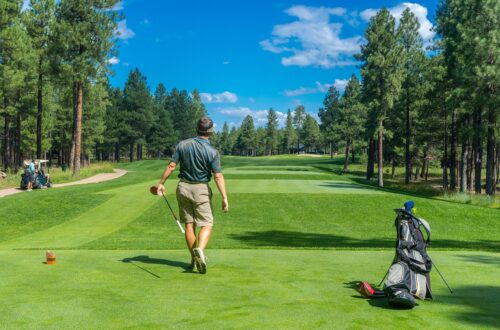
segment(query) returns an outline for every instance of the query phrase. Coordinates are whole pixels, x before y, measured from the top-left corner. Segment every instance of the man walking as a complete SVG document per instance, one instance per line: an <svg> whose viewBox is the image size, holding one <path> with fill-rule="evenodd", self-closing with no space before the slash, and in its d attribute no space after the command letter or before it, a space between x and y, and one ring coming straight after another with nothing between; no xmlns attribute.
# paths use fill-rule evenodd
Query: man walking
<svg viewBox="0 0 500 330"><path fill-rule="evenodd" d="M186 242L192 258L191 267L195 266L200 273L205 274L207 269L206 258L204 252L211 235L213 223L212 192L208 184L213 174L215 182L222 198L222 210L227 213L229 208L224 179L221 169L219 152L210 145L209 138L213 133L213 123L210 118L204 117L197 122L197 136L180 142L177 146L174 154L169 164L166 168L158 185L158 195L165 194L164 184L179 163L180 165L179 181L176 194L179 207L181 220L185 225L185 234ZM201 228L197 240L195 226Z"/></svg>

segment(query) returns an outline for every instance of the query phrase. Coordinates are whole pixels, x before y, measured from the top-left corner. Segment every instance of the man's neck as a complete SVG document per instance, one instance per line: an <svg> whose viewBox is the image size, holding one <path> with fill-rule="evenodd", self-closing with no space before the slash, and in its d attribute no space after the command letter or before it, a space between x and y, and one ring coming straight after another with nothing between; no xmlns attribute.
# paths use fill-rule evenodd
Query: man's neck
<svg viewBox="0 0 500 330"><path fill-rule="evenodd" d="M201 138L207 140L209 139L209 136L201 136L199 135L196 137Z"/></svg>

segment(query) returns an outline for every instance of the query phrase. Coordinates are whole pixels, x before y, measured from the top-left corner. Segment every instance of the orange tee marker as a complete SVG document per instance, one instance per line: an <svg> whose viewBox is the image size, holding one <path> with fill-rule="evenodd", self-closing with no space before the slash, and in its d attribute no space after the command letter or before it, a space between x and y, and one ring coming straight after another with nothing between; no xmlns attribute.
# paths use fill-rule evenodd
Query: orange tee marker
<svg viewBox="0 0 500 330"><path fill-rule="evenodd" d="M54 252L48 250L47 252L46 250L46 263L50 265L52 265L56 264L56 256Z"/></svg>

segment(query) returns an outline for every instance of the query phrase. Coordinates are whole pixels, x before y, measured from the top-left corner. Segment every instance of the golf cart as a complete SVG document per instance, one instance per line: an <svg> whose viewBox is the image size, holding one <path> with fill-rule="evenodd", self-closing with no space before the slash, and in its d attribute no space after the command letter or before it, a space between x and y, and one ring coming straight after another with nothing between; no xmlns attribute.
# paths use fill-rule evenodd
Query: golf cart
<svg viewBox="0 0 500 330"><path fill-rule="evenodd" d="M48 163L48 160L35 160L31 162L29 161L24 161L25 167L24 173L21 176L20 188L24 190L30 190L30 182L31 184L31 189L41 189L48 188L52 187L52 183L50 179Z"/></svg>

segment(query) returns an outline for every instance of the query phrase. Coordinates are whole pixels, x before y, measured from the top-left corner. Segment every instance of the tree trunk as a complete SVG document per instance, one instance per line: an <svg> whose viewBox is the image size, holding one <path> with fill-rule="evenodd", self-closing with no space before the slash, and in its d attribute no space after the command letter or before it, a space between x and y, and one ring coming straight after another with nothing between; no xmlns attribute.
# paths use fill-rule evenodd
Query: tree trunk
<svg viewBox="0 0 500 330"><path fill-rule="evenodd" d="M383 121L381 120L379 121L378 136L378 184L379 188L384 186L383 177Z"/></svg>
<svg viewBox="0 0 500 330"><path fill-rule="evenodd" d="M120 150L121 148L119 143L115 143L114 157L116 162L120 162Z"/></svg>
<svg viewBox="0 0 500 330"><path fill-rule="evenodd" d="M466 175L466 181L467 191L471 192L472 190L472 180L473 160L473 152L472 147L470 141L469 141L467 146L468 148L467 164Z"/></svg>
<svg viewBox="0 0 500 330"><path fill-rule="evenodd" d="M20 111L18 111L16 121L16 151L15 156L16 154L15 161L15 171L16 173L23 164L22 162L21 141L22 137L21 122L21 116Z"/></svg>
<svg viewBox="0 0 500 330"><path fill-rule="evenodd" d="M482 112L480 107L477 107L474 116L474 134L473 139L474 161L474 189L476 193L480 194L482 191L481 177L483 152L481 128L482 118Z"/></svg>
<svg viewBox="0 0 500 330"><path fill-rule="evenodd" d="M355 163L355 154L354 147L355 146L351 147L351 163Z"/></svg>
<svg viewBox="0 0 500 330"><path fill-rule="evenodd" d="M408 96L408 87L406 95L407 94L405 114L406 118L406 127L405 156L405 184L409 184L411 179L411 162L412 156L410 152L411 135L410 112Z"/></svg>
<svg viewBox="0 0 500 330"><path fill-rule="evenodd" d="M134 152L134 143L132 142L130 142L129 149L129 161L132 162L133 162Z"/></svg>
<svg viewBox="0 0 500 330"><path fill-rule="evenodd" d="M448 165L449 161L448 154L448 137L447 124L448 126L447 119L447 109L445 104L443 105L444 109L444 124L443 145L443 157L441 163L442 161L442 186L444 191L447 191L449 187L448 184Z"/></svg>
<svg viewBox="0 0 500 330"><path fill-rule="evenodd" d="M82 126L83 102L83 83L79 81L76 85L76 96L75 111L74 134L73 138L74 142L74 155L73 172L73 176L78 176L80 171L81 162L80 157L81 159L81 148Z"/></svg>
<svg viewBox="0 0 500 330"><path fill-rule="evenodd" d="M330 153L330 159L333 159L333 143L331 142L329 143Z"/></svg>
<svg viewBox="0 0 500 330"><path fill-rule="evenodd" d="M373 177L374 173L375 153L375 141L372 136L371 138L370 136L369 144L368 155L368 159L366 175L366 179L369 180Z"/></svg>
<svg viewBox="0 0 500 330"><path fill-rule="evenodd" d="M42 141L43 107L43 74L41 73L42 67L41 69L42 63L42 59L40 56L39 67L38 66L39 73L38 77L37 96L37 123L36 130L37 158L42 159Z"/></svg>
<svg viewBox="0 0 500 330"><path fill-rule="evenodd" d="M449 163L450 173L450 190L455 191L457 186L456 175L456 171L457 153L456 149L457 145L457 131L456 114L456 110L453 110L452 114L451 133L451 139L450 143L451 143Z"/></svg>
<svg viewBox="0 0 500 330"><path fill-rule="evenodd" d="M395 177L395 173L396 161L395 157L393 154L392 161L391 176L391 178L394 178Z"/></svg>
<svg viewBox="0 0 500 330"><path fill-rule="evenodd" d="M4 169L7 170L10 168L10 138L10 118L8 114L4 112L4 132L3 153L3 159Z"/></svg>
<svg viewBox="0 0 500 330"><path fill-rule="evenodd" d="M347 139L346 142L345 152L345 156L343 172L347 172L348 171L349 157L350 139Z"/></svg>
<svg viewBox="0 0 500 330"><path fill-rule="evenodd" d="M468 148L468 144L464 137L464 141L462 142L460 166L460 192L465 192L466 190L466 178L467 166Z"/></svg>
<svg viewBox="0 0 500 330"><path fill-rule="evenodd" d="M495 133L496 121L496 112L497 108L491 105L490 106L488 113L487 145L486 148L487 148L486 163L486 193L491 196L493 196L496 194L495 165L495 161L496 155L495 151L496 139Z"/></svg>

